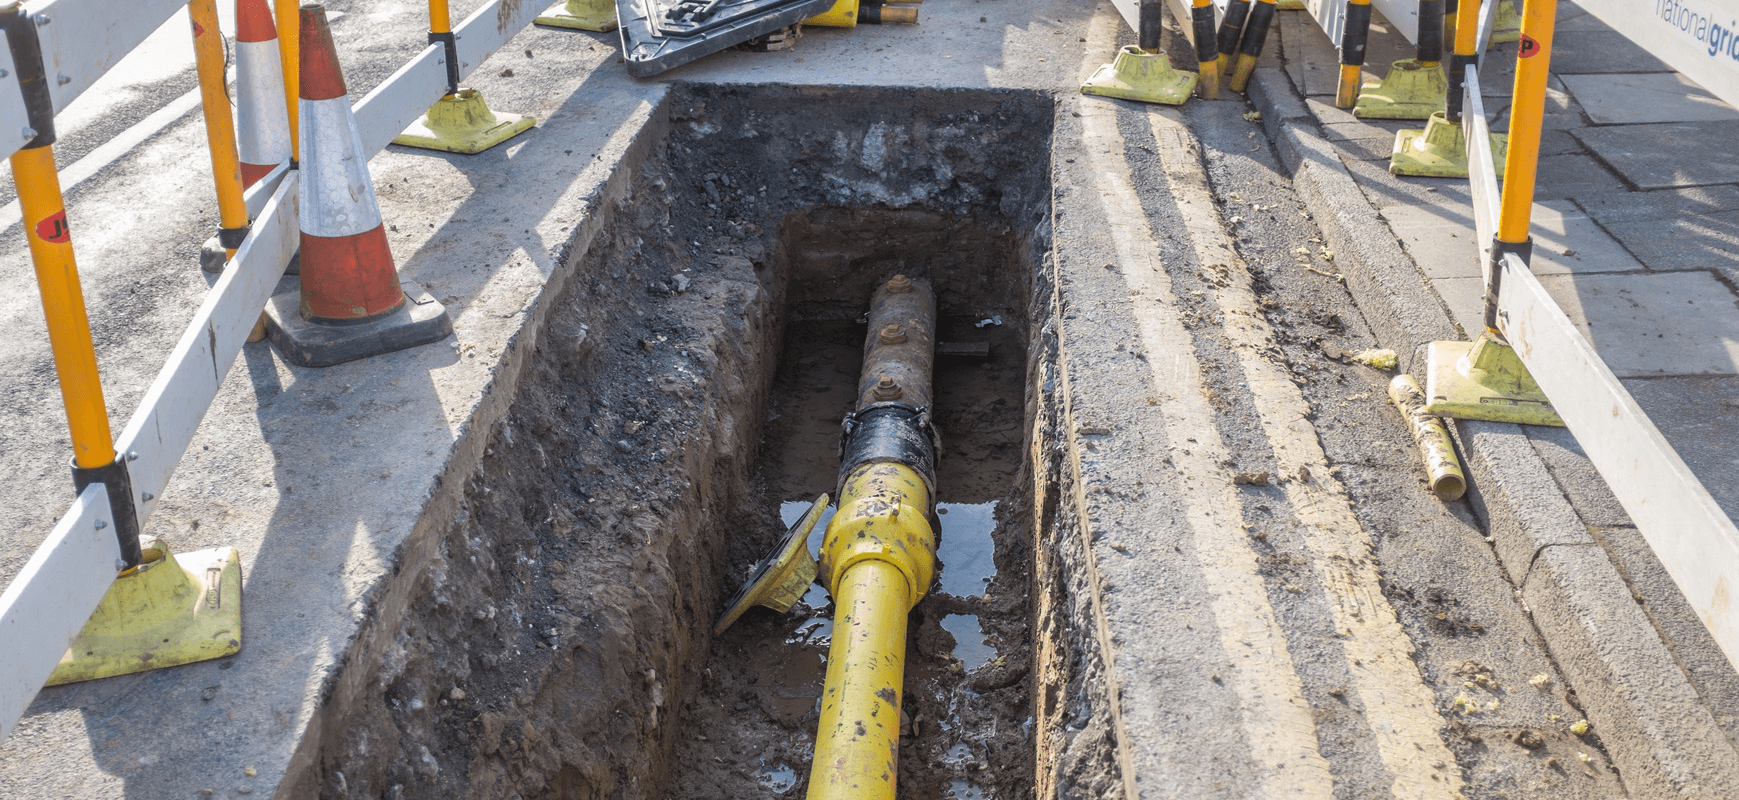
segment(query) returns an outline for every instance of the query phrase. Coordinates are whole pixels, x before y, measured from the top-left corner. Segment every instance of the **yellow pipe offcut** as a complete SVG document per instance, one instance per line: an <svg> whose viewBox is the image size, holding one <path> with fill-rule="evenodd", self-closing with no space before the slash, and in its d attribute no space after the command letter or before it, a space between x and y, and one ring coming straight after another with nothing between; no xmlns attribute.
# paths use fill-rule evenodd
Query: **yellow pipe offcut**
<svg viewBox="0 0 1739 800"><path fill-rule="evenodd" d="M895 796L907 613L926 592L934 576L936 539L928 520L929 491L919 472L898 463L882 462L863 465L846 479L838 511L828 526L821 553L821 572L836 604L834 630L807 797L811 800L892 800Z"/></svg>

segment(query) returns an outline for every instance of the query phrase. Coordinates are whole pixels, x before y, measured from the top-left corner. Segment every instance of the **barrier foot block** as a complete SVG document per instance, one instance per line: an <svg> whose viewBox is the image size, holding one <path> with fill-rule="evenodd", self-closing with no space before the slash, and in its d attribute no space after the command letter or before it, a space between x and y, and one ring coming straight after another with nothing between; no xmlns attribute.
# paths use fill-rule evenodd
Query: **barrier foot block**
<svg viewBox="0 0 1739 800"><path fill-rule="evenodd" d="M1461 125L1449 123L1442 112L1435 112L1423 130L1399 130L1393 149L1389 170L1392 174L1405 176L1467 178L1469 173L1466 149L1465 131ZM1507 134L1490 134L1490 142L1498 178L1502 179L1507 149Z"/></svg>
<svg viewBox="0 0 1739 800"><path fill-rule="evenodd" d="M1447 78L1441 66L1424 67L1416 59L1401 59L1392 63L1386 76L1379 82L1364 84L1355 105L1354 116L1367 119L1427 119L1444 108L1448 89Z"/></svg>
<svg viewBox="0 0 1739 800"><path fill-rule="evenodd" d="M397 310L372 318L354 322L326 322L309 320L300 313L300 288L273 295L266 307L268 334L286 360L299 367L323 367L436 342L452 334L452 324L443 306L417 284L405 281L402 285L407 299Z"/></svg>
<svg viewBox="0 0 1739 800"><path fill-rule="evenodd" d="M474 89L462 88L455 94L441 99L424 115L393 140L393 144L469 155L480 153L534 127L535 119L531 117L490 111L480 93Z"/></svg>
<svg viewBox="0 0 1739 800"><path fill-rule="evenodd" d="M212 236L202 246L199 257L200 268L205 272L212 274L221 274L227 264L227 252L221 245L217 236ZM285 270L284 275L299 275L299 252L292 256Z"/></svg>
<svg viewBox="0 0 1739 800"><path fill-rule="evenodd" d="M144 558L138 571L117 578L46 684L57 685L128 674L213 659L238 652L241 640L241 575L238 551L233 547L219 547L174 555L162 541L147 536L142 542Z"/></svg>
<svg viewBox="0 0 1739 800"><path fill-rule="evenodd" d="M1520 26L1521 22L1515 6L1512 0L1499 0L1488 49L1500 43L1519 42L1521 33Z"/></svg>
<svg viewBox="0 0 1739 800"><path fill-rule="evenodd" d="M1487 331L1473 342L1439 341L1430 343L1428 353L1427 413L1446 417L1562 427L1564 423L1511 346Z"/></svg>
<svg viewBox="0 0 1739 800"><path fill-rule="evenodd" d="M600 32L609 32L618 29L617 12L614 0L567 0L566 3L552 7L534 20L534 24L551 27Z"/></svg>
<svg viewBox="0 0 1739 800"><path fill-rule="evenodd" d="M1082 94L1170 105L1180 105L1188 99L1197 81L1197 75L1174 70L1166 53L1144 51L1136 46L1126 46L1120 49L1112 64L1102 65L1082 87Z"/></svg>
<svg viewBox="0 0 1739 800"><path fill-rule="evenodd" d="M1276 10L1306 10L1303 0L1277 0L1276 6Z"/></svg>

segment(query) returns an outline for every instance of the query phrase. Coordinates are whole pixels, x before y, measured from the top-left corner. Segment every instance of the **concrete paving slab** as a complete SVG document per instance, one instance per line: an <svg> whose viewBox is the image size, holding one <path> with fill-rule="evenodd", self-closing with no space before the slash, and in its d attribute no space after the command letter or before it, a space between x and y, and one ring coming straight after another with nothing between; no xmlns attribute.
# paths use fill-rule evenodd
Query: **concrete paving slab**
<svg viewBox="0 0 1739 800"><path fill-rule="evenodd" d="M1739 211L1666 219L1640 220L1622 220L1603 222L1604 226L1637 257L1652 269L1665 271L1707 268L1713 269L1731 285L1739 285Z"/></svg>
<svg viewBox="0 0 1739 800"><path fill-rule="evenodd" d="M1306 96L1334 96L1338 77L1338 58L1335 46L1308 13L1283 13L1278 15L1278 24L1274 28L1280 35L1283 68L1299 92Z"/></svg>
<svg viewBox="0 0 1739 800"><path fill-rule="evenodd" d="M1739 183L1739 159L1730 158L1734 141L1739 141L1739 121L1704 121L1700 122L1648 124L1604 127L1577 131L1573 134L1600 159L1622 175L1627 182L1641 189L1653 189Z"/></svg>
<svg viewBox="0 0 1739 800"><path fill-rule="evenodd" d="M1532 214L1535 246L1532 264L1536 274L1545 275L1642 270L1643 266L1575 205L1564 201L1535 204ZM1394 206L1381 209L1382 214L1427 278L1479 277L1481 270L1479 255L1481 249L1470 208Z"/></svg>
<svg viewBox="0 0 1739 800"><path fill-rule="evenodd" d="M1598 160L1588 155L1576 153L1551 156L1541 156L1537 163L1535 199L1540 201L1575 198L1622 192L1625 188L1623 181Z"/></svg>
<svg viewBox="0 0 1739 800"><path fill-rule="evenodd" d="M1677 72L1598 75L1566 75L1561 79L1595 125L1733 120L1739 118L1739 112Z"/></svg>
<svg viewBox="0 0 1739 800"><path fill-rule="evenodd" d="M1604 73L1670 72L1671 68L1620 33L1608 30L1585 30L1581 31L1559 31L1554 35L1550 69L1558 75Z"/></svg>
<svg viewBox="0 0 1739 800"><path fill-rule="evenodd" d="M1559 4L1555 22L1555 33L1560 33L1576 31L1611 31L1610 27L1587 11L1576 5L1567 1Z"/></svg>
<svg viewBox="0 0 1739 800"><path fill-rule="evenodd" d="M1342 159L1360 189L1364 192L1372 207L1381 208L1404 204L1464 207L1471 207L1471 191L1466 180L1396 176L1389 174L1387 163L1370 161L1347 157Z"/></svg>
<svg viewBox="0 0 1739 800"><path fill-rule="evenodd" d="M1615 374L1622 378L1671 375L1731 375L1739 373L1739 314L1734 314L1735 294L1707 271L1656 274L1558 275L1541 276L1541 283ZM1478 331L1482 318L1481 281L1477 278L1449 278L1431 282L1460 326L1467 331Z"/></svg>
<svg viewBox="0 0 1739 800"><path fill-rule="evenodd" d="M1731 377L1697 377L1638 378L1624 381L1626 388L1696 474L1730 518L1739 519L1739 380Z"/></svg>

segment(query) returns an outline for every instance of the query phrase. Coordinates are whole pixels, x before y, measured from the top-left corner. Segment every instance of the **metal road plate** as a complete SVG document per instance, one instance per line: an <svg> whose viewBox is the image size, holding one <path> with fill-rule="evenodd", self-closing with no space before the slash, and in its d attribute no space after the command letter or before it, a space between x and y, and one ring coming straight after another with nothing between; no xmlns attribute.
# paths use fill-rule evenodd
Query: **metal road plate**
<svg viewBox="0 0 1739 800"><path fill-rule="evenodd" d="M710 54L799 22L828 10L836 0L617 0L618 19L628 73L638 77L655 75Z"/></svg>

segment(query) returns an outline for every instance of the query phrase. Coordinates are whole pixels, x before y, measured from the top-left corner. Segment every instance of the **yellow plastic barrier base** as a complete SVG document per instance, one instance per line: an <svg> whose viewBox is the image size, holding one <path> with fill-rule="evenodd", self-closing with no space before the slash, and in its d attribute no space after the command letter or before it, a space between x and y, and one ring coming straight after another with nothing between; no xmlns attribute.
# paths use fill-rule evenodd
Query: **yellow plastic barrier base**
<svg viewBox="0 0 1739 800"><path fill-rule="evenodd" d="M1464 126L1449 123L1442 111L1433 113L1424 130L1403 130L1398 132L1389 167L1391 174L1405 176L1465 178L1469 175ZM1507 151L1507 134L1490 134L1490 143L1498 179L1502 179Z"/></svg>
<svg viewBox="0 0 1739 800"><path fill-rule="evenodd" d="M788 611L806 592L815 581L818 566L807 548L807 538L829 506L829 497L823 493L800 519L789 528L782 543L757 565L749 578L727 605L727 609L715 625L715 635L723 632L753 606L764 606L782 613Z"/></svg>
<svg viewBox="0 0 1739 800"><path fill-rule="evenodd" d="M1197 81L1197 75L1174 70L1166 53L1142 51L1139 47L1131 45L1121 48L1112 63L1100 67L1081 88L1082 94L1170 105L1181 105L1189 98Z"/></svg>
<svg viewBox="0 0 1739 800"><path fill-rule="evenodd" d="M1563 427L1564 423L1512 347L1485 331L1475 342L1436 341L1429 345L1425 412L1431 414L1456 418Z"/></svg>
<svg viewBox="0 0 1739 800"><path fill-rule="evenodd" d="M617 12L614 0L568 0L563 4L552 7L543 14L534 19L534 25L598 32L609 32L618 29Z"/></svg>
<svg viewBox="0 0 1739 800"><path fill-rule="evenodd" d="M1354 109L1355 117L1371 119L1427 119L1444 108L1448 89L1447 78L1440 64L1426 67L1414 59L1401 59L1392 63L1386 75L1381 81L1364 84Z"/></svg>
<svg viewBox="0 0 1739 800"><path fill-rule="evenodd" d="M457 94L440 99L429 111L393 140L393 144L464 154L480 153L533 127L536 121L533 117L504 113L499 114L489 111L479 91L472 89L460 89Z"/></svg>
<svg viewBox="0 0 1739 800"><path fill-rule="evenodd" d="M1500 0L1493 25L1493 31L1487 47L1502 43L1519 42L1521 33L1521 21L1514 4L1509 0Z"/></svg>
<svg viewBox="0 0 1739 800"><path fill-rule="evenodd" d="M47 682L51 686L128 674L213 659L238 652L241 638L241 576L238 552L234 547L219 547L176 555L161 541L146 538L142 543L144 559L140 570L117 579Z"/></svg>
<svg viewBox="0 0 1739 800"><path fill-rule="evenodd" d="M1305 6L1302 0L1277 0L1276 7L1277 10L1305 10Z"/></svg>
<svg viewBox="0 0 1739 800"><path fill-rule="evenodd" d="M803 24L830 27L839 27L850 28L855 27L858 21L860 0L838 0L829 10L821 14L805 19Z"/></svg>

